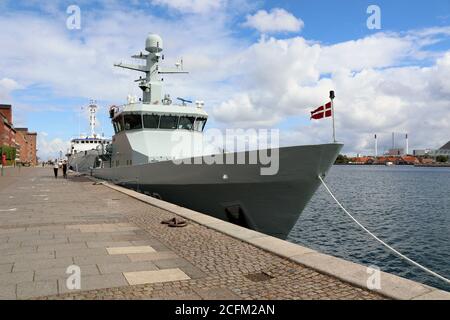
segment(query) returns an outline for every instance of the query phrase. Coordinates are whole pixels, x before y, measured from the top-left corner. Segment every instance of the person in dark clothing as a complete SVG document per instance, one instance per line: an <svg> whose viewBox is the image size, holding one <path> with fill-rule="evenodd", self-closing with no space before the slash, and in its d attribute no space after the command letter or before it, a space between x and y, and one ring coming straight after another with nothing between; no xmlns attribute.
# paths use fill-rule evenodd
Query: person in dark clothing
<svg viewBox="0 0 450 320"><path fill-rule="evenodd" d="M55 158L54 166L53 167L55 178L56 179L57 179L59 166L58 167L58 162Z"/></svg>
<svg viewBox="0 0 450 320"><path fill-rule="evenodd" d="M67 176L67 163L64 159L63 165L62 163L63 176L66 180Z"/></svg>

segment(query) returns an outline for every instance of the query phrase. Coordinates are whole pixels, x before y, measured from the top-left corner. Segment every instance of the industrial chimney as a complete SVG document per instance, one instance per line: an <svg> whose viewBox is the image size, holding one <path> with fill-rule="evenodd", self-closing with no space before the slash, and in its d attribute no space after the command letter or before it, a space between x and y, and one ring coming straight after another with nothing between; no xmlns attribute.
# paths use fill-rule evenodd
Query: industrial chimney
<svg viewBox="0 0 450 320"><path fill-rule="evenodd" d="M406 150L406 155L410 154L409 153L409 146L408 139L408 135L406 132L405 139L406 144L406 148L405 152Z"/></svg>
<svg viewBox="0 0 450 320"><path fill-rule="evenodd" d="M377 134L374 135L375 141L375 156L376 158L378 157L378 153L377 138Z"/></svg>

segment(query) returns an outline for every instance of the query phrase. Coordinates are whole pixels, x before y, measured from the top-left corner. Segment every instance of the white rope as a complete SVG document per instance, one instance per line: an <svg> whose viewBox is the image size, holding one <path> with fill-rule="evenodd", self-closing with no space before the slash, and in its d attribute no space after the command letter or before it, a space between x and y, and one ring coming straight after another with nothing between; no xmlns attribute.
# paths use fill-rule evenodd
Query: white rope
<svg viewBox="0 0 450 320"><path fill-rule="evenodd" d="M321 176L319 174L319 178L325 188L331 196L343 211L359 226L377 241L400 257L406 260L412 264L420 268L426 272L440 279L449 284L450 284L450 280L431 270L414 261L401 253L380 239L355 219L342 205L336 198L328 187L325 183Z"/></svg>

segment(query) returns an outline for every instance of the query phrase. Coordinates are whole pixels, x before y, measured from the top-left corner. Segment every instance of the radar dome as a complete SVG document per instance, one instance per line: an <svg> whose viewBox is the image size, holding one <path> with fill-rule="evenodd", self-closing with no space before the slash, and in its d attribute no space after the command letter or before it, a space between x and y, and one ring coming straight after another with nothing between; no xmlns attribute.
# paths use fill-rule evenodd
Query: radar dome
<svg viewBox="0 0 450 320"><path fill-rule="evenodd" d="M155 53L161 52L163 49L163 44L162 39L159 35L155 34L149 34L146 39L146 43L145 48L148 52Z"/></svg>

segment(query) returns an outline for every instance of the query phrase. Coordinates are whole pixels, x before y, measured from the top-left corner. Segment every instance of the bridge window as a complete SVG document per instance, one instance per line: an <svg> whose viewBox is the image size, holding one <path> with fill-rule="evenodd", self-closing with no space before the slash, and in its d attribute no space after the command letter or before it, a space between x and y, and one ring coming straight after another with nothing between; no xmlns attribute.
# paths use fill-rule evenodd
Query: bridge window
<svg viewBox="0 0 450 320"><path fill-rule="evenodd" d="M139 114L128 114L124 115L124 124L125 130L131 130L140 129L142 128L142 124L141 115Z"/></svg>
<svg viewBox="0 0 450 320"><path fill-rule="evenodd" d="M205 118L198 118L195 120L194 129L195 130L201 132L202 132L206 123L207 119Z"/></svg>
<svg viewBox="0 0 450 320"><path fill-rule="evenodd" d="M195 118L193 117L180 117L178 125L178 129L181 129L192 130L194 125Z"/></svg>
<svg viewBox="0 0 450 320"><path fill-rule="evenodd" d="M158 128L160 115L154 115L144 114L143 116L144 128L150 128L155 129L153 128Z"/></svg>
<svg viewBox="0 0 450 320"><path fill-rule="evenodd" d="M178 121L178 117L174 116L162 116L161 115L159 128L162 129L176 129L177 127Z"/></svg>
<svg viewBox="0 0 450 320"><path fill-rule="evenodd" d="M117 117L113 120L114 129L116 134L122 131L123 131L123 116L121 115Z"/></svg>

